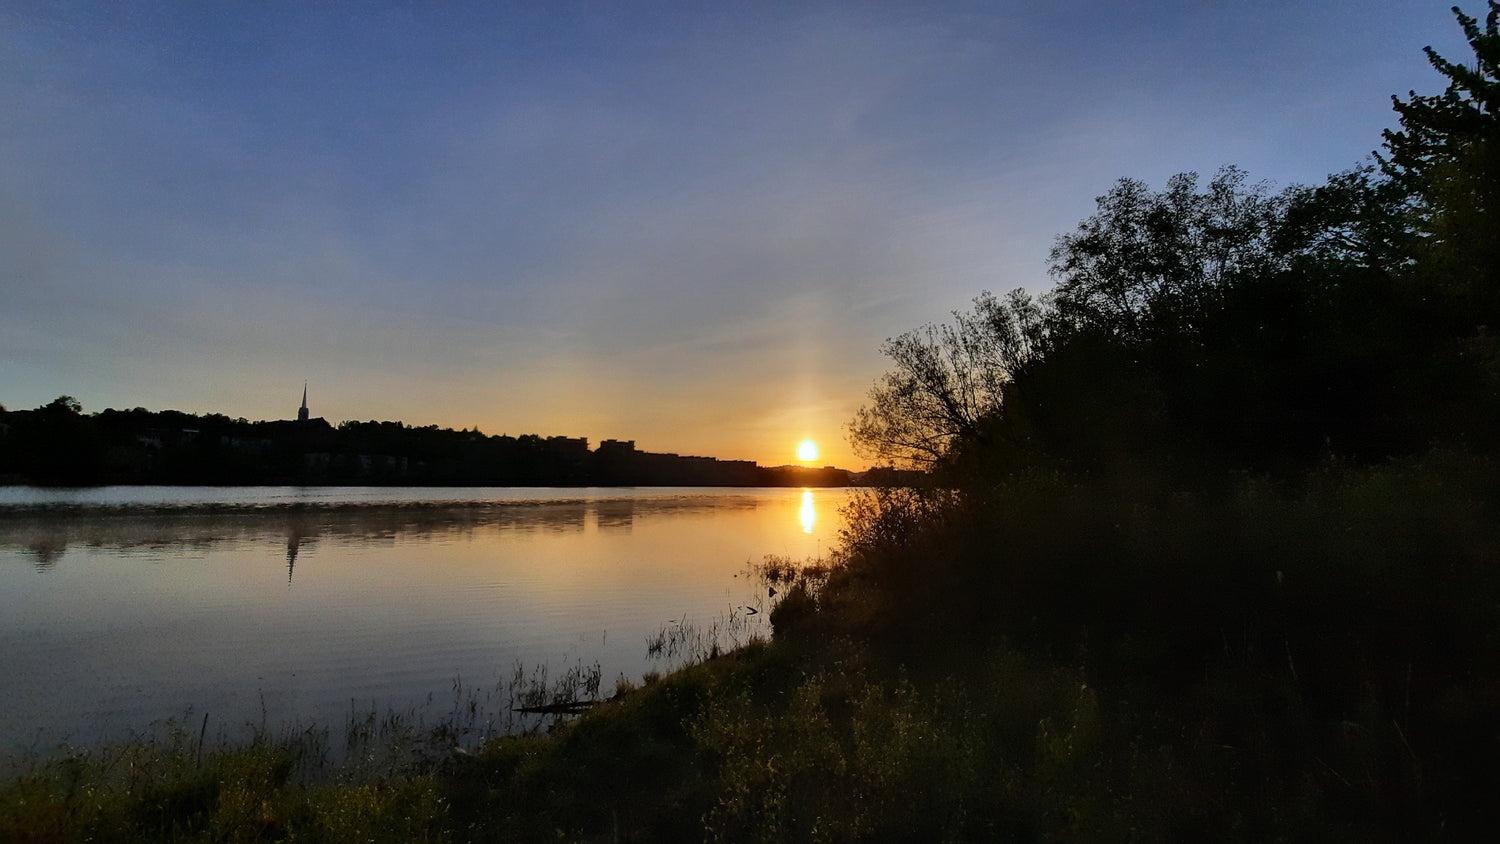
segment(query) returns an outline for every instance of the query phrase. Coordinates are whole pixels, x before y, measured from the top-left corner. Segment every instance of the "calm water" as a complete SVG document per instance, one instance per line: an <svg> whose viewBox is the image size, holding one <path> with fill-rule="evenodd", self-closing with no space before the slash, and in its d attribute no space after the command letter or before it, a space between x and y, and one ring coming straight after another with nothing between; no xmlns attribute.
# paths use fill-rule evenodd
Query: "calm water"
<svg viewBox="0 0 1500 844"><path fill-rule="evenodd" d="M251 723L342 723L353 711L427 709L440 716L460 689L493 688L516 670L600 664L606 694L619 674L633 679L662 664L647 659L648 639L685 621L703 628L735 618L740 639L764 629L765 594L746 574L747 565L773 553L803 560L824 554L837 539L846 490L594 489L111 488L84 490L0 489L0 751L44 750L63 740L86 742L131 734L165 718L211 718L219 731Z"/></svg>

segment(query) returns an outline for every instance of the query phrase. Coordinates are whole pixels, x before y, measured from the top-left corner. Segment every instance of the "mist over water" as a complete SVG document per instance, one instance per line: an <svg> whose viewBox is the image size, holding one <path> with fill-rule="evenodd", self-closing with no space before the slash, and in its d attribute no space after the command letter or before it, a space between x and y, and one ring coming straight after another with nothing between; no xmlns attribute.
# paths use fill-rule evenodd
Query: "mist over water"
<svg viewBox="0 0 1500 844"><path fill-rule="evenodd" d="M555 672L598 662L605 686L662 666L647 659L647 641L665 627L735 618L739 637L766 631L764 594L745 572L768 553L800 559L822 556L837 539L846 490L755 489L411 490L394 489L118 488L74 491L0 490L0 652L7 693L0 697L0 746L5 753L129 735L165 718L210 718L214 731L233 731L249 724L342 723L350 713L425 708L436 718L451 708L456 688L490 688L522 667L546 666Z"/></svg>

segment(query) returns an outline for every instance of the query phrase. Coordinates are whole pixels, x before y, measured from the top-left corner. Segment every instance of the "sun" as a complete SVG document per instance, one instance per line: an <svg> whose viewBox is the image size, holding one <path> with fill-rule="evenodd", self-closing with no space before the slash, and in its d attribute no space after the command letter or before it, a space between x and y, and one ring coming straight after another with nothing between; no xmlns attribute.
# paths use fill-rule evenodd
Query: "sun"
<svg viewBox="0 0 1500 844"><path fill-rule="evenodd" d="M798 458L804 462L817 460L819 452L816 443L811 440L804 440L799 445L797 449Z"/></svg>

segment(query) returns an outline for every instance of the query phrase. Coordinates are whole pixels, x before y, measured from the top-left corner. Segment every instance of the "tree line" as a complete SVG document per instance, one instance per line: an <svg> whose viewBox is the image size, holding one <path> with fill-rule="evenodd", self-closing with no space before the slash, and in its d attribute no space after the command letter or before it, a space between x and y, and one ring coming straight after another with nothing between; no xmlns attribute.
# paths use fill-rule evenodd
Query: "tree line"
<svg viewBox="0 0 1500 844"><path fill-rule="evenodd" d="M109 409L87 415L74 397L64 396L33 410L0 412L0 479L12 483L81 486L107 484L377 484L499 486L847 486L851 473L835 468L763 467L750 462L637 451L633 442L608 440L591 450L585 438L531 435L511 436L386 421L346 421L334 426L322 419L255 421L215 414Z"/></svg>

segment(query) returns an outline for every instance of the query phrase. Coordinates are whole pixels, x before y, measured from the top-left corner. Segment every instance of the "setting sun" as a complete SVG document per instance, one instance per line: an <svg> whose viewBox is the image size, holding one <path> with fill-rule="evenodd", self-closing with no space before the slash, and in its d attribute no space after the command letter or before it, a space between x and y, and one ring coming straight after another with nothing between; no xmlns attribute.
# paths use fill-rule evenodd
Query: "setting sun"
<svg viewBox="0 0 1500 844"><path fill-rule="evenodd" d="M819 452L816 443L811 440L804 440L799 445L797 451L798 458L803 461L813 461L817 459Z"/></svg>

